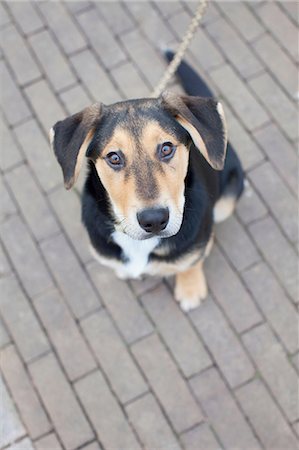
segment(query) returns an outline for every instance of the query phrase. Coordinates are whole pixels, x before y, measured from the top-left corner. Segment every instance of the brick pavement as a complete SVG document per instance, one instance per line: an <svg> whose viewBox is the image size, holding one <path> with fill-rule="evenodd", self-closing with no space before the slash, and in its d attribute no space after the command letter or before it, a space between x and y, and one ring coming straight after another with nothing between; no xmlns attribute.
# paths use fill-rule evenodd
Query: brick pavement
<svg viewBox="0 0 299 450"><path fill-rule="evenodd" d="M47 132L54 122L96 100L111 102L121 99L148 95L166 67L158 51L161 45L177 45L196 5L192 2L112 2L70 1L48 2L8 1L0 3L2 94L1 170L0 321L1 416L0 448L14 450L61 450L183 449L296 450L299 433L299 414L297 396L299 363L298 323L295 306L298 301L298 248L296 147L299 143L296 116L298 3L289 1L227 2L212 3L186 56L222 99L227 116L230 138L239 154L247 173L247 187L234 216L216 228L216 244L206 264L210 295L200 308L185 315L173 300L171 282L155 279L127 282L116 280L111 271L101 268L89 255L87 238L80 221L80 193L84 180L83 174L73 192L66 192L62 185L62 176L48 145Z"/></svg>

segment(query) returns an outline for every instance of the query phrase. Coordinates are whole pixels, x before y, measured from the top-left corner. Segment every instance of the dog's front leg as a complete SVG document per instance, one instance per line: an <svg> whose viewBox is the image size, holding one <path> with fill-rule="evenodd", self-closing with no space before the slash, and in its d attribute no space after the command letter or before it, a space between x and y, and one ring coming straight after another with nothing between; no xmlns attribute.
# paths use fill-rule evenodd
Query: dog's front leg
<svg viewBox="0 0 299 450"><path fill-rule="evenodd" d="M195 308L200 305L201 300L203 300L207 295L207 286L205 276L203 270L203 259L196 263L196 264L185 271L177 274L176 276L175 291L175 299L179 302L181 307L184 311L188 311Z"/></svg>

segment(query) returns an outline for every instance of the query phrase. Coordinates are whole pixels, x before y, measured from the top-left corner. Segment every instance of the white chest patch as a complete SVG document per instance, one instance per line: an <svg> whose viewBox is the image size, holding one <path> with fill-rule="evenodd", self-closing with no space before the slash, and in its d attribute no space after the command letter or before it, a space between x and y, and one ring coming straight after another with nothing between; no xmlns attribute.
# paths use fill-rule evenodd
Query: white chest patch
<svg viewBox="0 0 299 450"><path fill-rule="evenodd" d="M121 247L123 254L127 260L122 266L122 277L138 278L141 274L146 273L146 267L148 263L149 255L158 244L159 244L160 240L159 238L155 237L145 240L135 240L123 233L118 231L116 231L112 234L112 238L115 243Z"/></svg>

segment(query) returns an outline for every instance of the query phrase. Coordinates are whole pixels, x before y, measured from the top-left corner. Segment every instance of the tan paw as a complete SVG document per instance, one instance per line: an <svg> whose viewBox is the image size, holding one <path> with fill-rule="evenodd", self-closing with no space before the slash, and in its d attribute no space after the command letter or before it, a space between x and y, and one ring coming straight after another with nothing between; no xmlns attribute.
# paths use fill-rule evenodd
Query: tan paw
<svg viewBox="0 0 299 450"><path fill-rule="evenodd" d="M175 298L180 304L181 309L186 312L190 310L194 309L200 305L202 300L206 299L207 293L207 286L205 278L203 272L199 272L197 280L192 283L185 283L183 278L177 275L175 290Z"/></svg>

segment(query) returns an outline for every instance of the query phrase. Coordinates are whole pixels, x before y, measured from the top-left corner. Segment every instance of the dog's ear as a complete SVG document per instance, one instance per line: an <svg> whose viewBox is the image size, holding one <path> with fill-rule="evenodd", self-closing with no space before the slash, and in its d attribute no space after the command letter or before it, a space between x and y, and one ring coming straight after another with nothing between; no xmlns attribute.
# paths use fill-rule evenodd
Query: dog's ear
<svg viewBox="0 0 299 450"><path fill-rule="evenodd" d="M66 189L70 189L75 182L79 174L86 151L93 137L97 124L101 121L102 107L101 103L95 103L76 114L56 123L50 131L49 135L52 148L62 169Z"/></svg>
<svg viewBox="0 0 299 450"><path fill-rule="evenodd" d="M216 100L212 98L207 98L187 96L182 96L168 92L162 93L162 104L189 133L195 145L203 155L208 162L214 169L219 170L223 169L226 151L227 141L227 136L225 120L222 105Z"/></svg>

